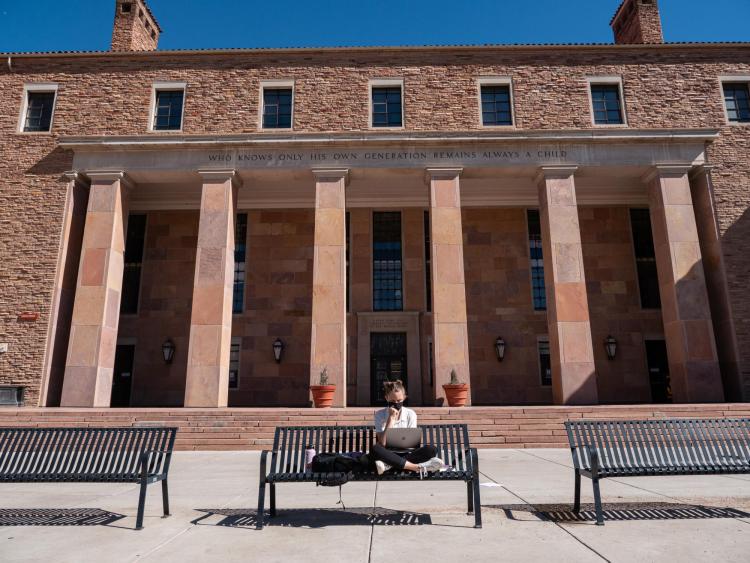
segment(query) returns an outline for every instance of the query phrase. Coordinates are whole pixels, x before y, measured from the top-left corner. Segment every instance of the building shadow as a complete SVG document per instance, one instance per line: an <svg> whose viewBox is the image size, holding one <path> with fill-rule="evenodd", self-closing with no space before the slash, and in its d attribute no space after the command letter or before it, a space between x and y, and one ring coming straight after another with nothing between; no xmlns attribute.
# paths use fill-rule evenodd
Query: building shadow
<svg viewBox="0 0 750 563"><path fill-rule="evenodd" d="M5 508L0 510L0 527L11 526L106 526L125 518L125 515L96 508L45 509L39 508Z"/></svg>
<svg viewBox="0 0 750 563"><path fill-rule="evenodd" d="M277 515L271 519L266 511L264 518L264 526L312 528L320 528L338 526L407 526L429 525L433 523L429 514L409 512L373 507L363 508L333 509L293 509L277 510ZM205 525L238 528L255 528L257 521L257 513L256 509L238 508L236 509L195 509L204 514L190 522L195 525ZM221 517L220 521L213 523L209 523L205 520L215 516Z"/></svg>
<svg viewBox="0 0 750 563"><path fill-rule="evenodd" d="M750 518L750 513L737 509L725 507L714 507L690 504L638 502L634 503L603 504L604 521L646 521L669 520L690 520L736 518ZM596 523L594 505L582 503L580 512L576 513L572 510L572 506L567 504L539 505L516 504L508 505L490 505L484 507L503 511L509 520L519 520L515 513L527 513L543 521L559 523Z"/></svg>

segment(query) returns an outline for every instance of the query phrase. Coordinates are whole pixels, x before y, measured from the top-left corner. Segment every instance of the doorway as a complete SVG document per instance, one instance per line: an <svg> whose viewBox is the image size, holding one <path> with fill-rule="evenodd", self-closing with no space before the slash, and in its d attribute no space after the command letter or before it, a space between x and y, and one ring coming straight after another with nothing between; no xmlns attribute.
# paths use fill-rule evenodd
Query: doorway
<svg viewBox="0 0 750 563"><path fill-rule="evenodd" d="M646 340L645 343L651 393L653 403L672 403L672 391L671 387L666 344L664 340Z"/></svg>
<svg viewBox="0 0 750 563"><path fill-rule="evenodd" d="M116 348L111 398L111 407L130 407L135 345L131 344L120 344Z"/></svg>
<svg viewBox="0 0 750 563"><path fill-rule="evenodd" d="M408 391L407 370L407 348L405 332L389 333L374 332L370 334L371 382L371 405L380 407L386 403L383 390L383 383L387 381L402 380Z"/></svg>

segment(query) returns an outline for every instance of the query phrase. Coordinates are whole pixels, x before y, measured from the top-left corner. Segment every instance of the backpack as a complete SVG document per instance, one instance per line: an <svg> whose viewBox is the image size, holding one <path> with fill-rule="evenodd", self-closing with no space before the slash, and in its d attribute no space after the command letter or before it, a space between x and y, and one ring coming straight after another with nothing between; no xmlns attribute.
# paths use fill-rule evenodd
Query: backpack
<svg viewBox="0 0 750 563"><path fill-rule="evenodd" d="M340 486L348 482L358 462L349 456L333 453L321 453L314 456L311 465L311 471L317 475L316 484L322 486Z"/></svg>

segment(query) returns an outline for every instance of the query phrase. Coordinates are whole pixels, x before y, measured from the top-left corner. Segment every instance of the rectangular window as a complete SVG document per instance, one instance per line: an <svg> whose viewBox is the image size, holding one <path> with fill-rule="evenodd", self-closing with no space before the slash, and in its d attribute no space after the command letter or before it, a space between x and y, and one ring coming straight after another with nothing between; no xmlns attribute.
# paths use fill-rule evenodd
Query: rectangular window
<svg viewBox="0 0 750 563"><path fill-rule="evenodd" d="M432 312L432 297L431 274L431 248L430 225L430 215L429 211L424 211L424 235L425 271L425 282L426 304L426 312Z"/></svg>
<svg viewBox="0 0 750 563"><path fill-rule="evenodd" d="M402 86L372 86L372 127L401 127L403 124L402 107Z"/></svg>
<svg viewBox="0 0 750 563"><path fill-rule="evenodd" d="M292 118L293 92L292 88L263 88L263 129L292 128Z"/></svg>
<svg viewBox="0 0 750 563"><path fill-rule="evenodd" d="M27 91L26 96L27 96L23 127L23 132L47 132L51 130L51 127L56 95L56 91Z"/></svg>
<svg viewBox="0 0 750 563"><path fill-rule="evenodd" d="M513 124L512 119L510 85L481 85L481 100L482 122L484 126L508 126Z"/></svg>
<svg viewBox="0 0 750 563"><path fill-rule="evenodd" d="M538 340L538 349L540 373L540 381L542 386L552 386L551 362L549 340Z"/></svg>
<svg viewBox="0 0 750 563"><path fill-rule="evenodd" d="M660 297L655 254L649 209L630 209L631 226L641 305L642 309L660 309Z"/></svg>
<svg viewBox="0 0 750 563"><path fill-rule="evenodd" d="M136 314L138 310L140 283L144 252L146 222L147 216L143 214L131 214L128 218L124 260L123 283L120 310L120 314Z"/></svg>
<svg viewBox="0 0 750 563"><path fill-rule="evenodd" d="M535 311L543 311L547 309L544 275L544 267L541 232L540 214L538 210L528 210L527 214L530 264L532 287L532 296L533 306Z"/></svg>
<svg viewBox="0 0 750 563"><path fill-rule="evenodd" d="M155 92L155 102L154 109L153 130L160 131L181 130L182 126L182 122L184 95L184 89L157 89Z"/></svg>
<svg viewBox="0 0 750 563"><path fill-rule="evenodd" d="M346 242L345 255L346 265L345 269L346 283L345 292L346 290L346 312L350 312L350 235L350 212L345 212L345 234Z"/></svg>
<svg viewBox="0 0 750 563"><path fill-rule="evenodd" d="M724 82L723 88L727 117L730 122L737 123L750 123L750 84L745 82Z"/></svg>
<svg viewBox="0 0 750 563"><path fill-rule="evenodd" d="M234 274L233 299L233 313L242 313L244 310L244 290L246 279L246 253L247 231L247 214L241 213L236 215L235 228Z"/></svg>
<svg viewBox="0 0 750 563"><path fill-rule="evenodd" d="M235 390L239 388L240 360L241 344L242 340L241 337L232 337L230 348L229 373L229 390Z"/></svg>
<svg viewBox="0 0 750 563"><path fill-rule="evenodd" d="M401 212L373 212L373 305L374 311L398 311L403 310L402 269Z"/></svg>
<svg viewBox="0 0 750 563"><path fill-rule="evenodd" d="M624 122L619 84L591 84L591 92L592 106L595 124L600 125L625 124Z"/></svg>

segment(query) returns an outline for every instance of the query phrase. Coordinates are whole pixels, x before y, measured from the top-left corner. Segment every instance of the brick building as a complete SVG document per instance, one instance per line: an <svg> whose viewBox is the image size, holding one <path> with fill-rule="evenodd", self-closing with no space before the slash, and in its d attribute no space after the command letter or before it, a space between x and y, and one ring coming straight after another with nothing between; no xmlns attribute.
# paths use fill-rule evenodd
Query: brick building
<svg viewBox="0 0 750 563"><path fill-rule="evenodd" d="M744 246L750 238L750 44L664 44L657 0L624 0L612 22L616 44L157 51L160 26L144 0L116 0L112 48L106 52L5 53L0 78L0 344L0 385L25 386L27 406L307 406L310 388L324 368L337 386L336 405L374 405L384 377L406 379L412 405L440 405L451 370L470 385L473 405L499 405L741 401L750 397L750 255Z"/></svg>

